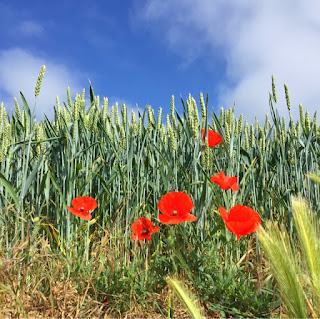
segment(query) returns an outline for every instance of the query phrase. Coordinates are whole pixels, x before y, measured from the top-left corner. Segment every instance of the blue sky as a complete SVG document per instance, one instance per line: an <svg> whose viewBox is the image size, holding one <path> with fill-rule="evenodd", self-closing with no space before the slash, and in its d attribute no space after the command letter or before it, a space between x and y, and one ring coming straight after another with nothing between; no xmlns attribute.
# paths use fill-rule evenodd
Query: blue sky
<svg viewBox="0 0 320 319"><path fill-rule="evenodd" d="M165 114L169 111L171 95L175 95L176 105L181 112L180 93L185 100L190 92L198 102L200 92L209 93L209 107L219 112L220 107L229 108L235 102L237 114L243 113L246 119L253 120L256 115L262 121L268 110L268 93L271 89L271 74L275 76L279 102L278 107L280 114L287 115L284 96L283 84L287 83L290 93L293 116L298 119L298 106L300 102L313 114L320 107L320 2L316 0L181 0L63 1L45 1L35 0L31 2L13 0L0 3L0 98L9 112L13 107L13 97L19 98L19 91L23 92L30 105L34 105L34 87L41 67L44 63L47 69L36 108L37 119L41 119L44 112L51 119L57 94L61 101L66 101L66 87L70 87L73 96L84 88L89 92L89 79L97 96L109 98L109 106L117 102L126 104L135 111L137 103L140 110L149 104L157 111L161 106Z"/></svg>

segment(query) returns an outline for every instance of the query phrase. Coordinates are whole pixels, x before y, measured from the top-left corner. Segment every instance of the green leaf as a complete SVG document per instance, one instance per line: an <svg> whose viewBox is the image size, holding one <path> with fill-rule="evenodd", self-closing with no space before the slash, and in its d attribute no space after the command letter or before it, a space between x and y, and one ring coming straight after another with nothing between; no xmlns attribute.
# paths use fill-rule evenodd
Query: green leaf
<svg viewBox="0 0 320 319"><path fill-rule="evenodd" d="M64 197L60 187L59 186L51 172L48 172L48 176L49 176L54 186L54 187L58 192L61 197L62 200L65 207L67 206L66 200L65 197Z"/></svg>
<svg viewBox="0 0 320 319"><path fill-rule="evenodd" d="M7 190L11 197L14 201L19 210L21 211L21 205L18 197L12 186L7 180L1 172L0 175L0 180L4 186Z"/></svg>
<svg viewBox="0 0 320 319"><path fill-rule="evenodd" d="M23 199L25 196L31 184L35 178L36 175L38 171L39 166L43 163L44 157L40 157L42 158L36 162L33 166L32 172L31 173L28 177L26 181L23 186L23 188L21 192L20 198Z"/></svg>
<svg viewBox="0 0 320 319"><path fill-rule="evenodd" d="M23 104L23 108L25 112L26 119L26 122L30 123L29 124L29 129L31 129L31 114L30 109L26 100L24 96L20 90L20 94ZM26 134L29 134L29 132L26 132Z"/></svg>
<svg viewBox="0 0 320 319"><path fill-rule="evenodd" d="M95 97L93 89L91 85L91 82L90 84L90 96L91 106L95 101Z"/></svg>

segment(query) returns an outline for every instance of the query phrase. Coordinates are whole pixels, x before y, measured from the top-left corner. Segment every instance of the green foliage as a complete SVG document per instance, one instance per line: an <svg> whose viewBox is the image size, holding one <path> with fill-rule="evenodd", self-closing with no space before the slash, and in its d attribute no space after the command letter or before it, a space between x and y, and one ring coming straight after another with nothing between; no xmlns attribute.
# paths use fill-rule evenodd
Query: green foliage
<svg viewBox="0 0 320 319"><path fill-rule="evenodd" d="M248 259L243 262L239 262L239 256L237 256L237 248L229 243L221 247L221 253L217 252L212 245L203 247L201 251L193 251L189 253L186 262L191 270L189 279L192 280L192 285L198 292L200 300L205 304L207 308L214 311L218 311L222 314L231 315L238 317L269 317L272 301L279 302L278 296L276 296L272 290L272 282L267 278L267 274L262 271L262 265L258 263ZM246 251L243 256L250 256L250 251ZM261 277L257 281L259 271Z"/></svg>

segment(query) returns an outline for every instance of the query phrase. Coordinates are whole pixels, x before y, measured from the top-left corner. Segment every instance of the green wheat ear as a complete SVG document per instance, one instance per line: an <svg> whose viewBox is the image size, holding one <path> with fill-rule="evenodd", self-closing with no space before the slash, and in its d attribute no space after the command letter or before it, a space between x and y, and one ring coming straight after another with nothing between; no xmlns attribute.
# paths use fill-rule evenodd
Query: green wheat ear
<svg viewBox="0 0 320 319"><path fill-rule="evenodd" d="M201 125L204 125L206 118L206 108L204 100L203 94L201 91L200 96L200 104L202 119L203 119L202 122L203 124Z"/></svg>
<svg viewBox="0 0 320 319"><path fill-rule="evenodd" d="M199 305L195 302L194 298L191 297L189 292L187 288L182 285L178 280L170 278L165 279L169 285L173 290L177 296L184 305L192 318L196 318L199 319L204 318L204 317L201 312Z"/></svg>
<svg viewBox="0 0 320 319"><path fill-rule="evenodd" d="M317 112L316 110L314 114L313 125L314 131L316 135L317 135L317 134L319 130L317 122Z"/></svg>
<svg viewBox="0 0 320 319"><path fill-rule="evenodd" d="M285 85L284 83L285 95L287 106L289 112L290 114L291 107L289 93L289 91L286 83Z"/></svg>
<svg viewBox="0 0 320 319"><path fill-rule="evenodd" d="M310 112L306 111L305 118L305 126L307 133L309 133L311 129L311 125L309 113Z"/></svg>
<svg viewBox="0 0 320 319"><path fill-rule="evenodd" d="M272 92L275 103L277 103L276 89L275 86L274 76L272 74Z"/></svg>
<svg viewBox="0 0 320 319"><path fill-rule="evenodd" d="M42 82L46 68L46 67L44 64L41 68L40 74L39 74L36 85L35 90L35 97L37 97L39 95Z"/></svg>

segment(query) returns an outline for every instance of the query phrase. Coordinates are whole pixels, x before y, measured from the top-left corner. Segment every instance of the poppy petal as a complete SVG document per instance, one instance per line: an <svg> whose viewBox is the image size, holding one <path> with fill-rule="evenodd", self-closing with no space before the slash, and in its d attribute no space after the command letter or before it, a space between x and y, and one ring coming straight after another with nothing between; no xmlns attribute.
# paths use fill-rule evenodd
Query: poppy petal
<svg viewBox="0 0 320 319"><path fill-rule="evenodd" d="M185 218L185 221L188 221L193 222L197 220L197 217L195 215L191 214L187 214Z"/></svg>
<svg viewBox="0 0 320 319"><path fill-rule="evenodd" d="M184 215L189 214L193 207L193 203L189 195L183 192L177 191L179 192L170 192L162 196L162 197L158 203L158 208L162 213L167 214L171 216L172 213L175 209L179 215Z"/></svg>
<svg viewBox="0 0 320 319"><path fill-rule="evenodd" d="M177 224L177 218L172 218L174 217L166 214L159 214L158 217L161 223L166 224Z"/></svg>
<svg viewBox="0 0 320 319"><path fill-rule="evenodd" d="M225 223L228 230L233 233L237 236L237 240L240 240L240 235L245 236L258 230L261 224L261 219L258 213L251 208L246 206L241 205L237 205L231 209L228 215L227 211L223 207L219 207L220 214Z"/></svg>
<svg viewBox="0 0 320 319"><path fill-rule="evenodd" d="M75 215L79 217L84 220L88 221L91 220L92 216L91 214L86 211L81 212L78 210L72 207L67 206L68 211Z"/></svg>
<svg viewBox="0 0 320 319"><path fill-rule="evenodd" d="M188 214L184 216L172 216L164 214L159 214L158 219L159 217L160 222L164 224L178 224L183 223L188 221L193 222L197 220L197 217L192 214Z"/></svg>
<svg viewBox="0 0 320 319"><path fill-rule="evenodd" d="M159 226L155 226L152 230L152 233L155 233L159 231L160 229L160 227Z"/></svg>
<svg viewBox="0 0 320 319"><path fill-rule="evenodd" d="M212 130L208 130L208 138L209 136L208 145L209 147L213 147L216 146L222 142L222 137L216 132Z"/></svg>
<svg viewBox="0 0 320 319"><path fill-rule="evenodd" d="M245 236L258 230L260 226L260 224L256 221L249 220L246 222L230 222L229 224L230 228L235 230L235 233L241 235L241 236Z"/></svg>
<svg viewBox="0 0 320 319"><path fill-rule="evenodd" d="M220 215L225 223L228 221L228 214L225 208L223 207L219 207Z"/></svg>
<svg viewBox="0 0 320 319"><path fill-rule="evenodd" d="M152 240L151 239L151 233L154 233L160 230L159 226L153 227L153 223L148 219L144 217L139 217L132 225L132 230L134 239L137 240L142 240L146 239L148 241Z"/></svg>
<svg viewBox="0 0 320 319"><path fill-rule="evenodd" d="M140 223L134 222L131 227L134 234L136 234L140 232L141 232L142 228L142 225Z"/></svg>
<svg viewBox="0 0 320 319"><path fill-rule="evenodd" d="M83 197L78 197L72 200L72 204L74 208L78 209L82 208L86 211L93 210L97 207L97 203L95 199L91 197L85 196L81 196Z"/></svg>
<svg viewBox="0 0 320 319"><path fill-rule="evenodd" d="M190 213L194 205L189 195L185 193L181 192L176 192L178 193L175 198L175 209L177 210L178 214L182 216L187 214Z"/></svg>
<svg viewBox="0 0 320 319"><path fill-rule="evenodd" d="M261 220L259 214L251 208L247 206L241 205L238 204L232 208L231 209L229 215L229 221L232 217L233 222L234 221L246 222L248 219L256 221L261 223Z"/></svg>
<svg viewBox="0 0 320 319"><path fill-rule="evenodd" d="M209 147L213 147L216 146L222 142L222 137L216 132L212 130L208 130L208 145ZM205 142L205 129L202 129L203 142L204 140Z"/></svg>
<svg viewBox="0 0 320 319"><path fill-rule="evenodd" d="M139 217L138 220L140 224L141 224L144 229L151 229L153 227L153 223L147 218L143 217Z"/></svg>
<svg viewBox="0 0 320 319"><path fill-rule="evenodd" d="M234 193L238 191L239 189L239 187L237 183L234 183L231 187L232 192Z"/></svg>
<svg viewBox="0 0 320 319"><path fill-rule="evenodd" d="M237 184L237 177L231 177L227 176L222 172L220 171L218 175L215 175L211 177L211 181L219 185L221 189L232 189L234 193L235 192L239 189L239 188Z"/></svg>

